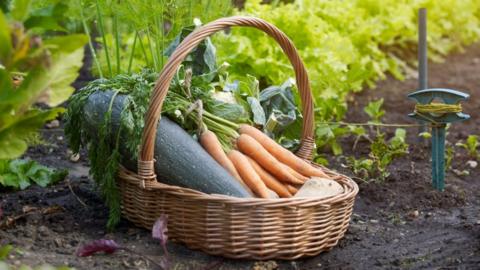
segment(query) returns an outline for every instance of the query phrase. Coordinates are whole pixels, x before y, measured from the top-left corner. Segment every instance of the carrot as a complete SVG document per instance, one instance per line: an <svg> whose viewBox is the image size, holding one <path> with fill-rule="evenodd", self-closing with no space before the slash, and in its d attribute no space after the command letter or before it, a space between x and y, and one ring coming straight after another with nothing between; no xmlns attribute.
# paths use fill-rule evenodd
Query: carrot
<svg viewBox="0 0 480 270"><path fill-rule="evenodd" d="M272 139L262 132L254 127L245 124L241 124L239 130L239 134L245 134L249 135L259 142L261 145L277 159L281 162L287 165L293 169L301 174L309 177L314 176L322 177L330 179L321 169L314 167L291 152L278 144Z"/></svg>
<svg viewBox="0 0 480 270"><path fill-rule="evenodd" d="M274 157L259 143L254 139L250 136L246 134L241 134L237 139L237 146L240 151L245 154L249 156L262 166L265 169L273 175L280 181L292 183L297 184L302 184L303 182L296 178Z"/></svg>
<svg viewBox="0 0 480 270"><path fill-rule="evenodd" d="M228 157L232 162L240 175L247 185L257 195L262 198L268 198L270 197L268 189L264 183L254 169L248 160L243 154L236 150L233 150L228 153Z"/></svg>
<svg viewBox="0 0 480 270"><path fill-rule="evenodd" d="M252 166L265 184L268 188L272 190L281 197L284 198L288 198L292 196L285 186L280 182L273 176L262 168L257 162L250 158L248 158Z"/></svg>
<svg viewBox="0 0 480 270"><path fill-rule="evenodd" d="M295 195L298 191L298 189L292 185L288 184L285 184L285 186L289 192L293 195Z"/></svg>
<svg viewBox="0 0 480 270"><path fill-rule="evenodd" d="M290 167L284 164L282 164L292 175L303 182L306 182L309 178L299 173Z"/></svg>
<svg viewBox="0 0 480 270"><path fill-rule="evenodd" d="M205 150L224 168L233 176L238 180L243 183L243 181L232 162L227 156L223 150L221 145L215 133L209 130L206 130L201 134L199 139L200 143Z"/></svg>

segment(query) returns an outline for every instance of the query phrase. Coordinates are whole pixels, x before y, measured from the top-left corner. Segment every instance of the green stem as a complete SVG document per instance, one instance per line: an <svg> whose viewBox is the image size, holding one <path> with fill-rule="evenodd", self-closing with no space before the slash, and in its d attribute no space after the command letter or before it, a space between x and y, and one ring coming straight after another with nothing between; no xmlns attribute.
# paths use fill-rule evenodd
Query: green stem
<svg viewBox="0 0 480 270"><path fill-rule="evenodd" d="M227 126L232 128L233 129L238 130L240 126L235 123L225 119L217 116L211 113L205 111L204 113L204 117L210 118Z"/></svg>
<svg viewBox="0 0 480 270"><path fill-rule="evenodd" d="M137 30L136 33L138 35L139 39L140 46L143 53L144 54L145 62L147 66L151 66L149 62L149 59L145 48L143 43L143 39L142 38L138 32Z"/></svg>
<svg viewBox="0 0 480 270"><path fill-rule="evenodd" d="M154 62L154 65L155 71L159 72L160 71L158 65L158 60L154 52L154 50L150 35L150 32L148 28L147 29L147 38L150 51L152 58Z"/></svg>
<svg viewBox="0 0 480 270"><path fill-rule="evenodd" d="M114 101L116 97L120 92L122 90L116 90L113 94L109 104L108 111L106 111L110 114L111 114L113 106Z"/></svg>
<svg viewBox="0 0 480 270"><path fill-rule="evenodd" d="M117 71L116 69L117 74L120 74L121 72L120 53L120 39L118 27L118 18L115 14L114 16L113 21L113 31L115 34L116 57L117 67Z"/></svg>
<svg viewBox="0 0 480 270"><path fill-rule="evenodd" d="M107 61L107 63L109 70L110 77L113 77L112 69L110 61L110 59L108 51L108 47L106 39L105 31L103 21L102 15L100 10L99 1L97 0L96 2L97 18L98 16L99 25L99 29L102 36L103 46L104 44L104 49Z"/></svg>
<svg viewBox="0 0 480 270"><path fill-rule="evenodd" d="M162 55L163 49L161 44L161 40L158 35L160 35L161 34L160 21L157 15L154 18L154 22L156 26L157 30L156 32L158 36L154 37L155 41L156 53L157 53L158 63L160 63L160 68L163 67L163 59ZM163 35L162 36L163 38Z"/></svg>
<svg viewBox="0 0 480 270"><path fill-rule="evenodd" d="M160 55L161 59L162 69L164 65L164 60L165 44L165 37L163 27L164 24L163 17L162 15L162 28L161 28L162 30L161 35L162 35L161 37L162 51Z"/></svg>
<svg viewBox="0 0 480 270"><path fill-rule="evenodd" d="M80 1L80 11L81 19L84 30L88 37L88 42L89 48L100 76L102 78L103 78L103 74L102 71L97 54L96 53L93 44L89 28L86 22L85 15L84 17L84 12L83 1Z"/></svg>
<svg viewBox="0 0 480 270"><path fill-rule="evenodd" d="M187 25L190 25L193 21L193 17L192 13L193 9L193 0L190 0L189 5L189 21ZM208 6L207 9L208 11Z"/></svg>
<svg viewBox="0 0 480 270"><path fill-rule="evenodd" d="M132 72L131 71L132 64L134 56L136 43L137 41L138 36L138 32L135 32L134 41L133 40L132 50L130 56L128 68L128 73Z"/></svg>

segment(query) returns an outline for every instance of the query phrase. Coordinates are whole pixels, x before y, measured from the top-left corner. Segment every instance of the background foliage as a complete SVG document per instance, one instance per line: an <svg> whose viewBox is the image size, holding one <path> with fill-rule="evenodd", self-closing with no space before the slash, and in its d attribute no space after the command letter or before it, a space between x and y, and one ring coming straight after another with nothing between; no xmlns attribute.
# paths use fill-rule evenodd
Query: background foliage
<svg viewBox="0 0 480 270"><path fill-rule="evenodd" d="M52 108L60 104L68 98L74 90L70 84L75 80L82 65L83 53L83 46L87 40L86 36L79 34L71 35L53 36L49 34L57 28L54 16L56 5L42 13L36 13L30 9L31 1L25 1L13 1L12 5L8 7L10 11L7 15L0 11L0 160L17 158L25 152L28 146L28 141L45 122L54 118L64 110L58 107ZM44 104L44 108L40 108L37 104Z"/></svg>
<svg viewBox="0 0 480 270"><path fill-rule="evenodd" d="M261 0L247 0L243 10L236 9L233 13L259 17L271 22L283 31L292 39L299 51L308 69L316 105L316 118L318 122L341 120L346 112L345 99L347 94L373 85L377 80L385 78L387 72L401 80L416 65L417 13L419 8L424 7L428 9L428 32L429 56L434 60L440 60L443 55L480 39L480 3L476 0L448 0L444 1L426 0L403 1L389 0L363 0L341 1L317 0L298 0L291 3L283 3L276 1L272 4L261 4ZM233 28L231 32L217 35L213 41L218 47L219 60L231 63L232 67L230 72L234 74L251 74L261 77L264 83L279 84L287 78L293 76L292 68L278 45L270 38L258 30L247 28ZM317 146L330 145L335 137L350 132L336 125L317 124Z"/></svg>

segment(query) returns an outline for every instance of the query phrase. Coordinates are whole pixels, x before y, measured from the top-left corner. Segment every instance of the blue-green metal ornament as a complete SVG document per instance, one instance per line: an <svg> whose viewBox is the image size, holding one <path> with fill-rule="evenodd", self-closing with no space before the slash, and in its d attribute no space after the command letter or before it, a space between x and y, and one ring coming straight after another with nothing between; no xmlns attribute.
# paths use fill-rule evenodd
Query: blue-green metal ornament
<svg viewBox="0 0 480 270"><path fill-rule="evenodd" d="M413 113L409 114L409 116L425 123L430 123L432 130L431 144L432 154L432 184L437 190L444 191L445 165L445 128L448 123L467 120L470 116L461 112L461 108L460 101L465 100L470 96L467 94L456 90L437 88L432 89L425 89L414 92L407 96L418 103L417 104ZM433 101L437 102L440 101L440 103L432 103Z"/></svg>

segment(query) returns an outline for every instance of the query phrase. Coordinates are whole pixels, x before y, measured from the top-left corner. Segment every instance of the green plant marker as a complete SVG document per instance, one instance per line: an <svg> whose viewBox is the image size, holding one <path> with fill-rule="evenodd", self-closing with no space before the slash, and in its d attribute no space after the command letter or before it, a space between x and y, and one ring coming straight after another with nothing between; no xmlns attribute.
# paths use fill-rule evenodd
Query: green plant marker
<svg viewBox="0 0 480 270"><path fill-rule="evenodd" d="M444 191L445 165L445 126L449 123L466 120L471 117L467 114L462 113L462 109L459 101L468 99L469 95L459 91L448 89L434 88L436 89L426 89L414 92L407 96L416 101L415 111L408 116L424 122L430 123L432 128L431 146L432 150L432 183L434 188L441 191ZM435 103L432 101L441 101L444 103Z"/></svg>

